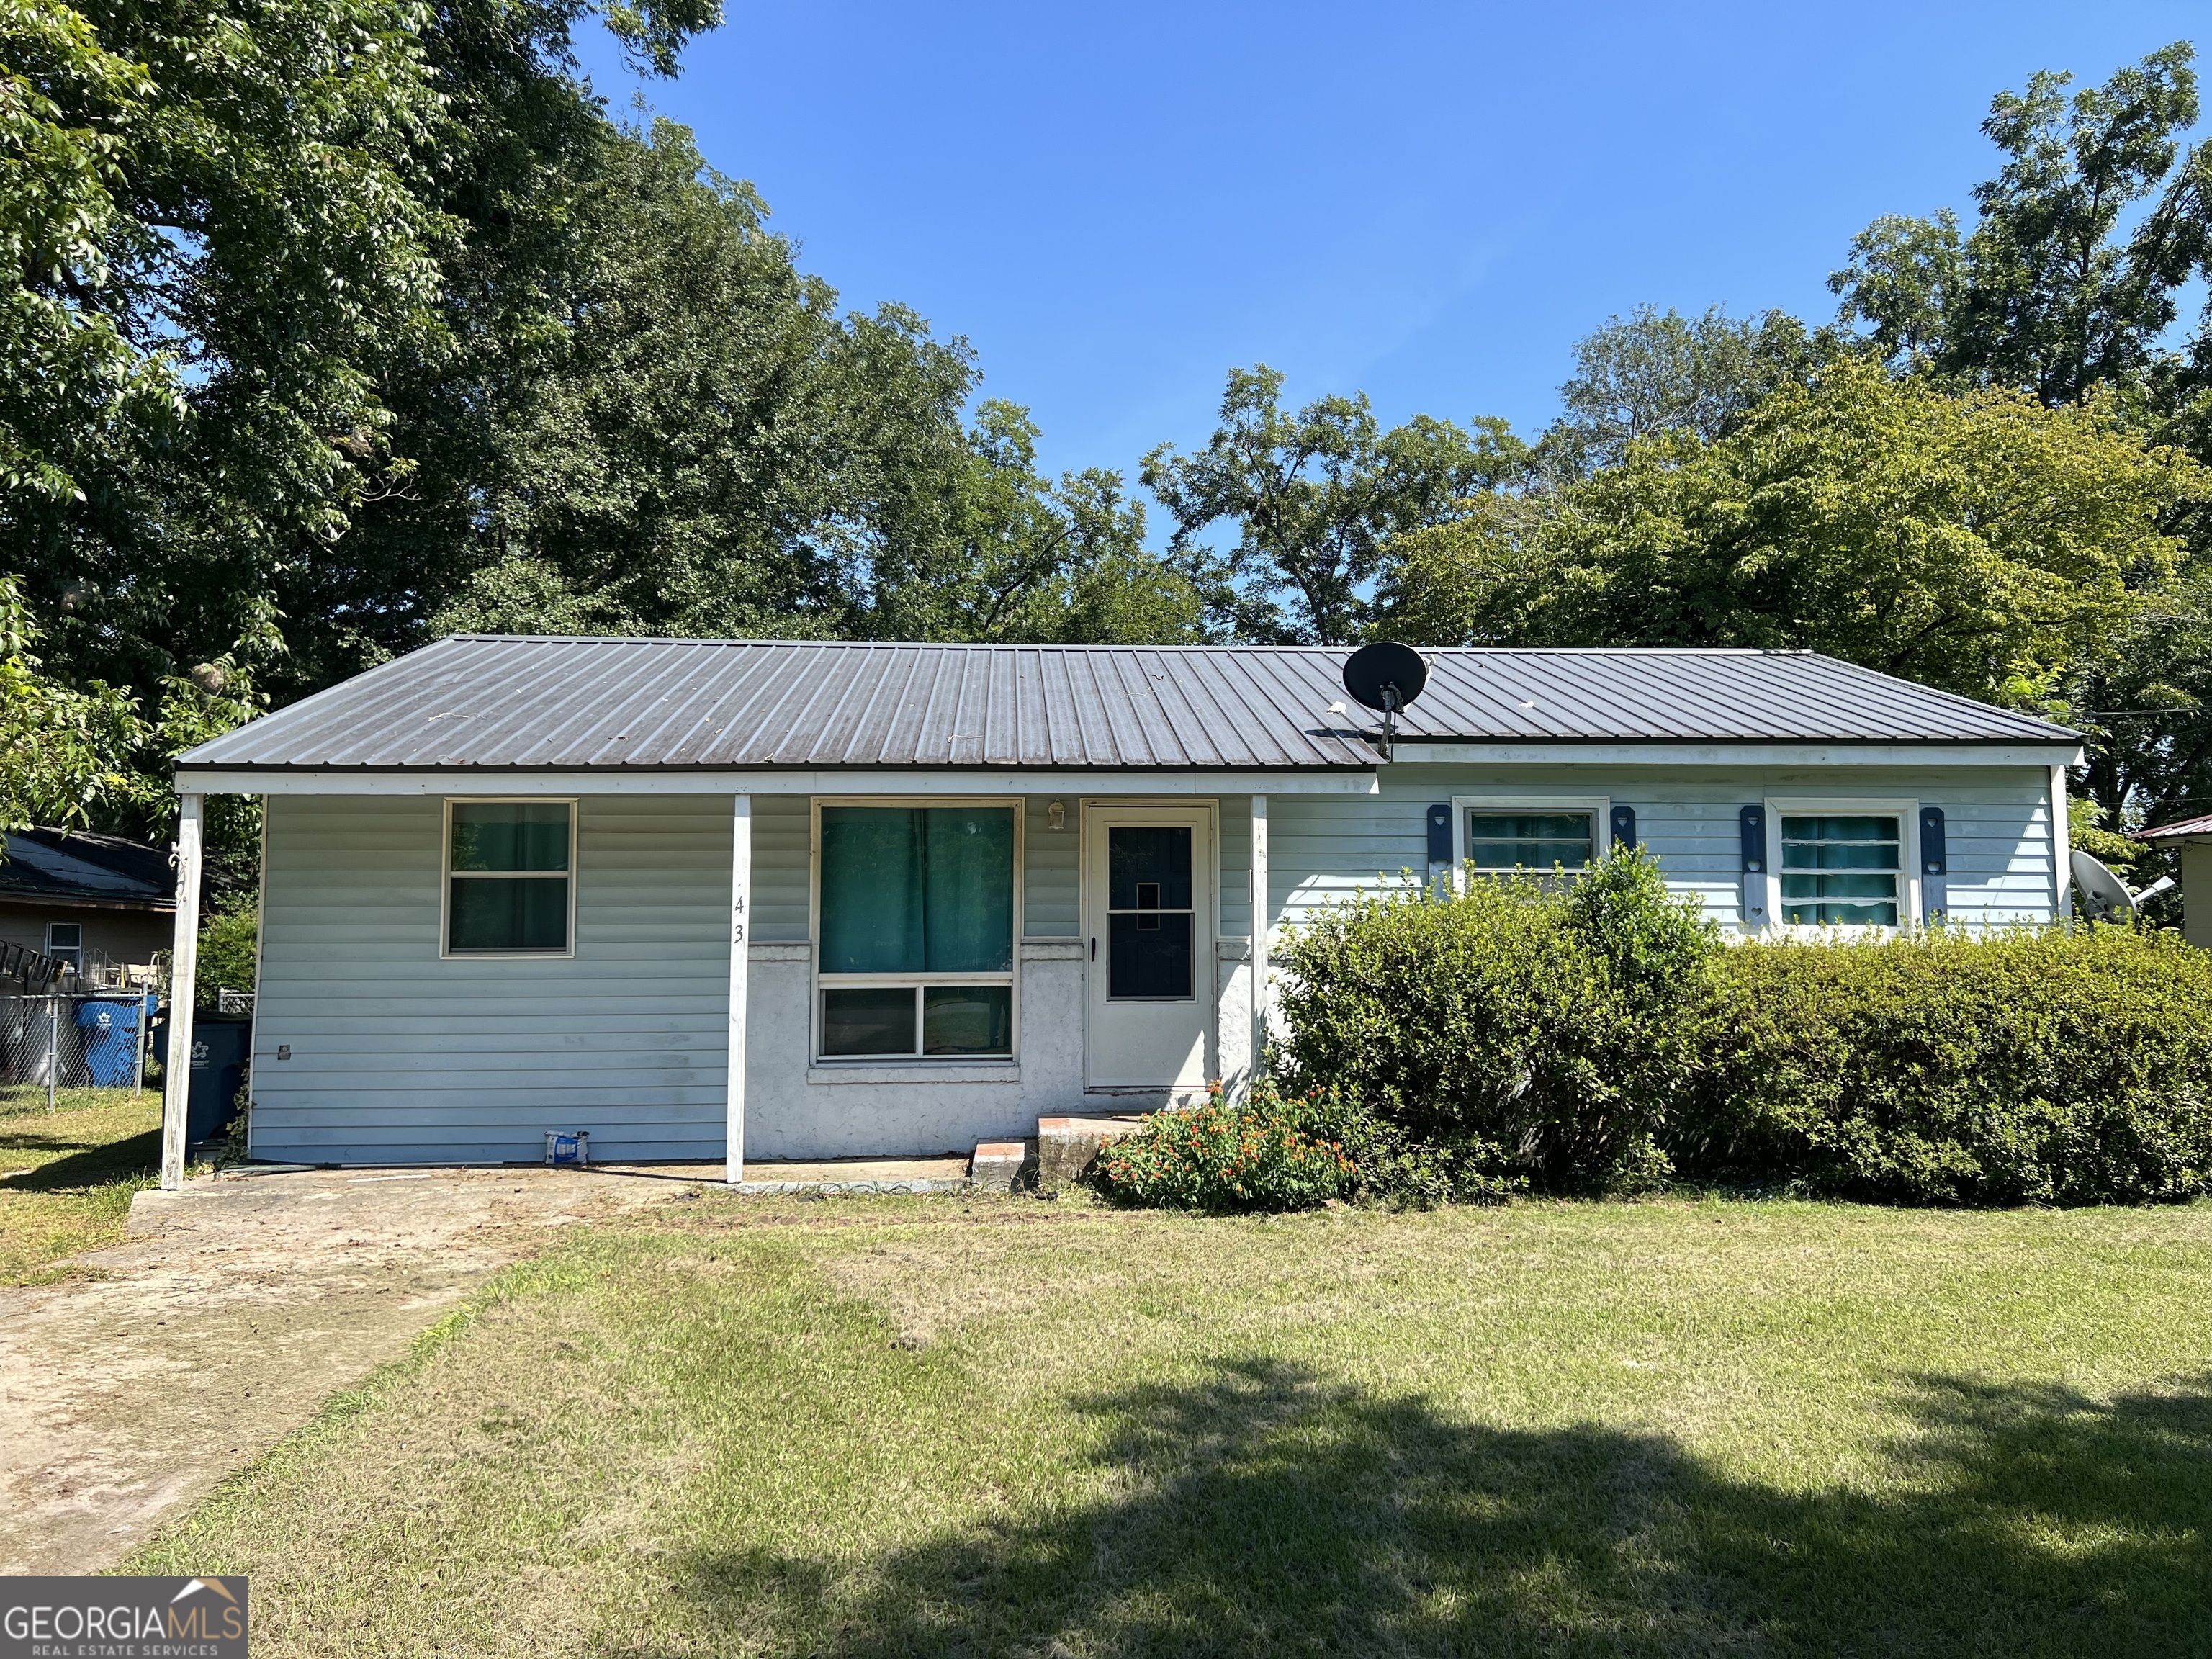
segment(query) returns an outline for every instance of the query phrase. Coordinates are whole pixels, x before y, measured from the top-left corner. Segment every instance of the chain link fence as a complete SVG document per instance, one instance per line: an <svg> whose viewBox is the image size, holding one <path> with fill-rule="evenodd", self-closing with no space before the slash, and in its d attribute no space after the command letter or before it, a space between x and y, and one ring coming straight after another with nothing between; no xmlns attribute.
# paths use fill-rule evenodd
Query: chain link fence
<svg viewBox="0 0 2212 1659"><path fill-rule="evenodd" d="M145 1074L153 996L143 992L0 996L0 1107L19 1109L42 1101L52 1110L61 1091L89 1089L141 1089Z"/></svg>

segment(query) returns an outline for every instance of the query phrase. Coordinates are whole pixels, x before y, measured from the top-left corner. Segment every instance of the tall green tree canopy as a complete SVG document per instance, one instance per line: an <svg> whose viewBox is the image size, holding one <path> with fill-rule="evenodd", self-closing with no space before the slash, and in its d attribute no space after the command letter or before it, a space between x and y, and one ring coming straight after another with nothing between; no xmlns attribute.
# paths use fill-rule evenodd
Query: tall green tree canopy
<svg viewBox="0 0 2212 1659"><path fill-rule="evenodd" d="M896 305L856 316L799 264L750 187L713 172L682 127L611 123L576 68L575 32L604 22L645 69L672 74L684 41L719 20L717 1L252 0L242 9L185 0L149 11L132 0L0 0L0 234L11 257L0 325L0 544L42 637L43 672L133 713L142 776L206 721L305 694L453 628L943 637L1190 637L1205 626L1197 562L1147 553L1141 512L1110 471L1041 477L1031 424L1011 404L975 407L973 355ZM163 795L109 789L102 810L159 814Z"/></svg>
<svg viewBox="0 0 2212 1659"><path fill-rule="evenodd" d="M2191 46L2177 42L2094 87L2069 92L2069 74L2038 73L2023 92L1999 94L1982 129L2006 159L1996 175L1975 189L1976 222L1963 233L1955 213L1879 218L1852 241L1850 263L1830 279L1846 322L1862 324L1892 366L1978 384L2016 387L2051 404L2078 402L2095 386L2151 391L2172 410L2196 396L2212 362L2212 340L2202 315L2187 343L2171 340L2189 282L2205 274L2212 246L2212 152L2184 143L2199 108Z"/></svg>
<svg viewBox="0 0 2212 1659"><path fill-rule="evenodd" d="M1564 489L1512 521L1481 514L1401 538L1385 594L1389 625L1426 643L1738 646L1814 649L1978 698L2007 700L2039 676L2094 650L2172 589L2185 548L2166 526L2179 513L2212 497L2212 472L2123 424L2106 399L2053 410L2017 392L1988 388L1960 394L1847 357L1760 402L1729 434L1711 444L1684 434L1631 444L1620 465Z"/></svg>
<svg viewBox="0 0 2212 1659"><path fill-rule="evenodd" d="M1234 521L1239 538L1221 562L1232 587L1221 596L1225 620L1241 637L1266 641L1344 642L1362 637L1371 608L1371 592L1389 538L1455 515L1457 501L1523 472L1529 453L1501 420L1481 419L1469 430L1424 415L1386 431L1364 395L1322 397L1294 413L1280 407L1281 374L1264 366L1230 372L1215 432L1204 448L1187 457L1164 444L1146 456L1141 477L1175 520L1171 549L1187 556L1200 550L1200 537L1218 520Z"/></svg>
<svg viewBox="0 0 2212 1659"><path fill-rule="evenodd" d="M1735 319L1717 306L1693 319L1646 305L1625 319L1616 316L1574 346L1576 373L1559 388L1564 413L1544 434L1541 445L1546 469L1578 476L1620 464L1633 441L1684 432L1709 441L1724 435L1750 408L1784 384L1804 381L1838 343L1774 309L1755 319Z"/></svg>

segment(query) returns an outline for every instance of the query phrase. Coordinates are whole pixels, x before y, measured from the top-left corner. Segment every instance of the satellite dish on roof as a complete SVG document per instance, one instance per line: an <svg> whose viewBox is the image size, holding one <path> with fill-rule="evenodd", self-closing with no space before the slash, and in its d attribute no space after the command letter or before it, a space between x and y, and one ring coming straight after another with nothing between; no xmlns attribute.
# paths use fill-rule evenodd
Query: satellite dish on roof
<svg viewBox="0 0 2212 1659"><path fill-rule="evenodd" d="M1382 758L1388 760L1394 757L1395 715L1417 698L1426 684L1427 665L1410 646L1382 641L1359 648L1346 662L1342 677L1346 689L1356 702L1382 713L1384 726L1381 745Z"/></svg>
<svg viewBox="0 0 2212 1659"><path fill-rule="evenodd" d="M2091 854L2077 850L2071 854L2073 879L2081 893L2084 910L2092 921L2112 922L2132 920L2137 905L2175 885L2172 878L2162 877L2142 890L2131 891L2115 872Z"/></svg>
<svg viewBox="0 0 2212 1659"><path fill-rule="evenodd" d="M1345 689L1358 703L1385 714L1394 714L1410 705L1424 690L1428 667L1418 652L1406 645L1383 641L1361 647L1347 659L1342 675Z"/></svg>

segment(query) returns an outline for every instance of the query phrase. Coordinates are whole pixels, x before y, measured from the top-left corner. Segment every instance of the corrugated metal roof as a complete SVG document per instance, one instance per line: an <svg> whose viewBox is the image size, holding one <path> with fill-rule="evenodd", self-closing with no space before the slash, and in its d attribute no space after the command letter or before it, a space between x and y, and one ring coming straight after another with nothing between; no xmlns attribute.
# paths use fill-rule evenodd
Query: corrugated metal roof
<svg viewBox="0 0 2212 1659"><path fill-rule="evenodd" d="M1334 714L1347 648L1291 647L1060 647L456 636L410 654L191 750L180 768L1085 767L1192 769L1373 767L1366 710ZM2076 735L2040 721L1811 653L1723 650L1440 650L1431 651L1428 689L1400 720L1401 738L1474 741L2051 743Z"/></svg>
<svg viewBox="0 0 2212 1659"><path fill-rule="evenodd" d="M2206 815L2131 832L2133 838L2152 843L2175 841L2212 838L2212 815Z"/></svg>

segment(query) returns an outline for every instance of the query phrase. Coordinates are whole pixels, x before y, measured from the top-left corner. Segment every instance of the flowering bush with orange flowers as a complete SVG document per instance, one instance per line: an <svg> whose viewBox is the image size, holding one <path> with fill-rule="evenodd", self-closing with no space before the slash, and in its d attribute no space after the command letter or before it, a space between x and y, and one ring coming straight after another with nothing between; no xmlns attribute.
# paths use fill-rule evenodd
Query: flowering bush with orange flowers
<svg viewBox="0 0 2212 1659"><path fill-rule="evenodd" d="M1134 1206L1224 1212L1308 1209L1339 1198L1424 1206L1451 1199L1494 1200L1504 1195L1503 1182L1466 1176L1448 1148L1415 1144L1368 1109L1329 1091L1286 1097L1273 1081L1262 1079L1241 1103L1225 1101L1218 1089L1204 1106L1154 1113L1138 1133L1107 1146L1094 1166L1093 1179L1108 1196Z"/></svg>

